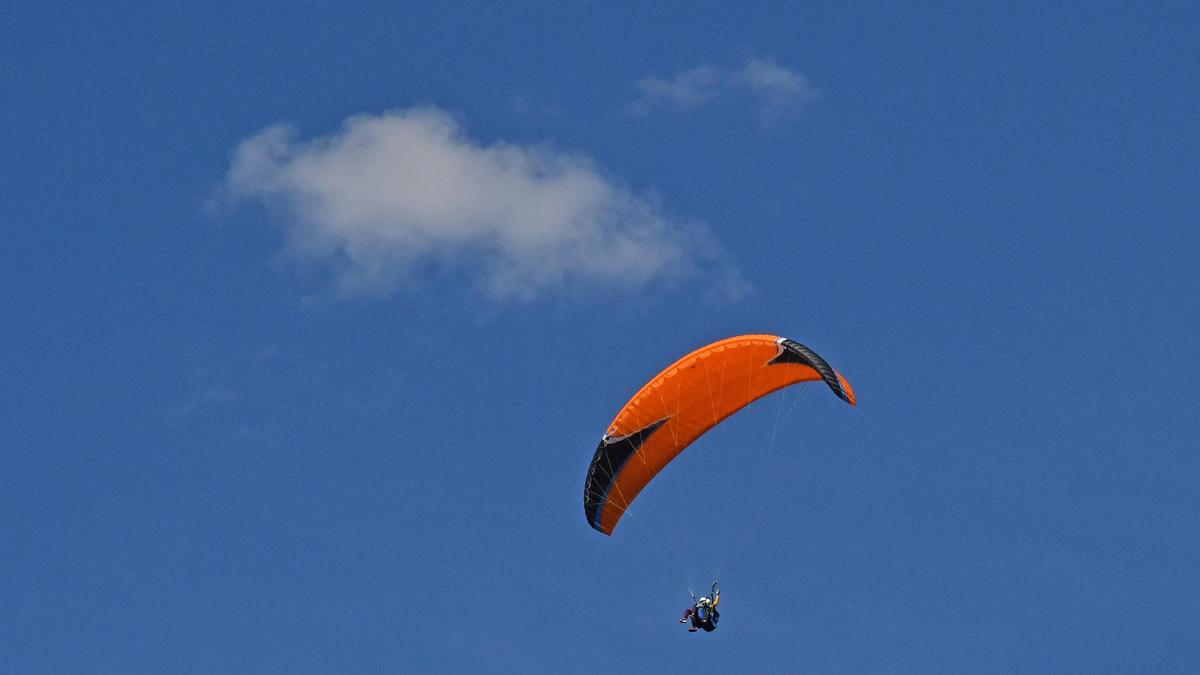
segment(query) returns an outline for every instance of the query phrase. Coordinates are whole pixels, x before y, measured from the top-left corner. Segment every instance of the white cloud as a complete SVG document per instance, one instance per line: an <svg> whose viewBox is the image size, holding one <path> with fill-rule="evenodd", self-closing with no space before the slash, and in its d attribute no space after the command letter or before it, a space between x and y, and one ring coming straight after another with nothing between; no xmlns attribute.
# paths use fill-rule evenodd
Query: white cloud
<svg viewBox="0 0 1200 675"><path fill-rule="evenodd" d="M288 239L287 253L290 257L334 264L343 294L386 293L430 269L468 274L492 297L529 299L547 290L583 285L635 290L653 282L677 280L714 267L722 269L719 284L737 286L736 275L718 263L713 239L702 226L669 218L654 200L639 195L604 176L589 158L544 147L502 143L483 145L465 136L456 120L438 108L422 107L348 118L337 133L304 141L288 126L273 126L243 141L235 151L224 189L233 199L264 203L279 210Z"/></svg>
<svg viewBox="0 0 1200 675"><path fill-rule="evenodd" d="M637 113L646 113L655 108L694 109L722 98L749 97L758 105L766 120L771 120L786 112L799 110L820 96L820 92L814 88L802 74L780 66L769 60L751 59L739 68L728 68L705 66L682 71L666 78L652 77L643 78L635 84L641 96L633 103L632 110Z"/></svg>

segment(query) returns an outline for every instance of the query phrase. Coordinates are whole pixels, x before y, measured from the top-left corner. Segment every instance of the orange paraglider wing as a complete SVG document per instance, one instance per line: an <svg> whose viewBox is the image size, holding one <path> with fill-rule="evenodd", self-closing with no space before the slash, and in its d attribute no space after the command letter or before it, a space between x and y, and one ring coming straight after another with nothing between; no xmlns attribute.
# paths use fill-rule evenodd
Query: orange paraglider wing
<svg viewBox="0 0 1200 675"><path fill-rule="evenodd" d="M799 382L823 380L838 397L855 406L855 396L848 382L815 352L790 339L769 335L745 335L714 342L683 357L652 379L622 408L602 438L589 467L584 490L584 512L591 527L610 536L622 516L639 493L671 461L708 430L756 400L776 390Z"/></svg>

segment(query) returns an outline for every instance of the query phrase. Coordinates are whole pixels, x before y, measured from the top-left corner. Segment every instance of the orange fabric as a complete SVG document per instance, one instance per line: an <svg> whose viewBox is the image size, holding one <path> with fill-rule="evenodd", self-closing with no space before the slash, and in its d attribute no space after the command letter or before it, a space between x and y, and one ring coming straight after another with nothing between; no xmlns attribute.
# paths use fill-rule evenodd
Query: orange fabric
<svg viewBox="0 0 1200 675"><path fill-rule="evenodd" d="M779 354L778 337L770 335L745 335L718 341L684 356L650 381L622 408L608 429L609 436L616 437L632 434L660 420L668 419L622 467L603 507L600 522L602 531L611 534L625 510L652 478L702 434L755 400L781 388L801 382L822 380L817 371L806 365L790 363L767 364ZM852 403L854 398L848 382L838 376Z"/></svg>

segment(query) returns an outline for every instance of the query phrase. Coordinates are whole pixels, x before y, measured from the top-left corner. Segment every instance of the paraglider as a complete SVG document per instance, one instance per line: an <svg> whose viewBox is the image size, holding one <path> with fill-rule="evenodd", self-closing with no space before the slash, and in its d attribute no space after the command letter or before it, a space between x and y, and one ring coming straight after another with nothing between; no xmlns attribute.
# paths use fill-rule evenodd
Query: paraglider
<svg viewBox="0 0 1200 675"><path fill-rule="evenodd" d="M720 591L715 580L712 585L711 600L707 595L698 599L693 595L693 604L684 613L678 623L691 623L688 629L689 632L697 632L700 628L709 633L716 629L720 615L717 609L720 599Z"/></svg>
<svg viewBox="0 0 1200 675"><path fill-rule="evenodd" d="M612 535L619 521L642 490L681 452L712 428L755 401L781 388L807 381L823 381L836 396L853 406L857 404L851 385L816 352L791 339L772 335L756 334L728 338L697 349L670 365L647 383L621 408L601 439L588 468L584 489L584 514L590 526L606 535ZM689 632L716 630L720 592L714 580L710 596L695 598L679 622L690 623Z"/></svg>

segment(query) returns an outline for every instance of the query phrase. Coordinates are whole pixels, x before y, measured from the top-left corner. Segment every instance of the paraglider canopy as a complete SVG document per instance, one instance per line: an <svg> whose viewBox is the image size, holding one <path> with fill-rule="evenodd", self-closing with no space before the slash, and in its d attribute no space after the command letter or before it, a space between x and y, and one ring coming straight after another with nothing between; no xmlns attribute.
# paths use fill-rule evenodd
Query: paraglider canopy
<svg viewBox="0 0 1200 675"><path fill-rule="evenodd" d="M584 488L584 513L591 527L609 536L634 499L663 468L705 432L754 401L784 387L806 381L823 381L835 395L853 406L856 402L850 384L816 353L798 342L782 337L764 334L736 336L707 345L681 358L644 385L618 413L599 443L589 467Z"/></svg>

